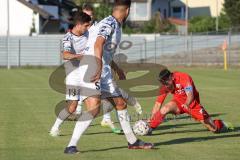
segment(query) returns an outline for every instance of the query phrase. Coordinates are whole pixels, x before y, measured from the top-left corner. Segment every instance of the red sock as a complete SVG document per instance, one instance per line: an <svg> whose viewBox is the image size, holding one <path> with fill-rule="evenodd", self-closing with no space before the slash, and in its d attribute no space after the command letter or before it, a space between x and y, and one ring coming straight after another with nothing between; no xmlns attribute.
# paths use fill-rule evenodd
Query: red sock
<svg viewBox="0 0 240 160"><path fill-rule="evenodd" d="M223 124L222 120L217 119L212 121L214 122L214 123L217 128L217 132L220 132L221 128L222 130Z"/></svg>
<svg viewBox="0 0 240 160"><path fill-rule="evenodd" d="M157 126L161 124L164 120L165 115L163 115L159 112L161 111L159 111L155 113L150 121L150 127L154 129L158 127Z"/></svg>

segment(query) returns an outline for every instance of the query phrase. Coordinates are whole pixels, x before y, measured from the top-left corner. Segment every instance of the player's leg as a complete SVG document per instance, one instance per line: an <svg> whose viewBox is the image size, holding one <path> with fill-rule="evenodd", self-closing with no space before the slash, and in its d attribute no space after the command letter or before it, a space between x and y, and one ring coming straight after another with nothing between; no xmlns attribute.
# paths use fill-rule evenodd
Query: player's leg
<svg viewBox="0 0 240 160"><path fill-rule="evenodd" d="M215 132L213 133L217 132L218 129L217 125L214 124L213 120L209 117L203 120L200 120L201 123L210 131ZM220 123L219 128L221 128L220 124L221 126L221 122L220 121L219 125Z"/></svg>
<svg viewBox="0 0 240 160"><path fill-rule="evenodd" d="M80 87L80 82L78 79L78 74L77 70L71 70L72 72L68 74L67 75L67 70L70 69L72 69L72 67L67 67L65 66L66 76L66 96L67 106L62 109L57 117L55 122L50 131L50 135L53 136L58 136L60 133L59 129L61 125L71 114L75 112L76 108L77 108L78 102L80 99L80 92L79 85ZM69 65L71 63L66 63L65 65Z"/></svg>
<svg viewBox="0 0 240 160"><path fill-rule="evenodd" d="M204 107L197 102L196 101L192 103L194 105L190 105L190 107L187 112L196 120L200 122L210 131L214 133L217 133L224 132L230 129L232 127L230 127L223 121L219 119L212 120L208 113L204 108Z"/></svg>
<svg viewBox="0 0 240 160"><path fill-rule="evenodd" d="M222 120L218 119L212 120L212 118L207 114L207 116L202 115L202 114L206 114L207 113L206 111L202 106L202 109L199 109L201 115L197 115L200 113L195 113L195 119L199 120L208 130L214 133L218 133L225 132L231 130L235 129L234 128L231 123L227 123Z"/></svg>
<svg viewBox="0 0 240 160"><path fill-rule="evenodd" d="M121 97L110 98L114 102L116 110L117 110L118 115L121 126L128 142L128 148L131 149L149 149L153 148L153 144L149 143L146 143L136 138L136 137L133 132L130 123L130 119L127 110L127 106L125 100Z"/></svg>
<svg viewBox="0 0 240 160"><path fill-rule="evenodd" d="M103 110L103 118L101 122L101 126L106 127L110 127L112 131L112 132L117 134L121 133L121 130L116 127L115 126L111 119L111 112L113 109L113 105L106 99L102 99L101 102Z"/></svg>
<svg viewBox="0 0 240 160"><path fill-rule="evenodd" d="M157 128L164 120L165 116L169 113L178 114L180 113L180 111L177 105L176 101L173 101L173 100L169 102L162 107L161 107L159 111L158 111L153 115L152 116L149 123L151 129L150 130L149 134L151 134L152 130L153 129Z"/></svg>
<svg viewBox="0 0 240 160"><path fill-rule="evenodd" d="M131 96L125 91L123 89L119 88L120 93L121 92L123 99L125 99L128 105L133 106L138 114L142 114L142 108L139 102L138 102L137 98Z"/></svg>
<svg viewBox="0 0 240 160"><path fill-rule="evenodd" d="M68 100L67 103L67 107L65 107L60 111L58 116L57 117L55 122L50 131L50 135L54 137L59 135L60 134L60 130L59 129L62 124L71 114L75 112L76 109L78 104L78 100Z"/></svg>
<svg viewBox="0 0 240 160"><path fill-rule="evenodd" d="M69 154L74 154L79 152L76 147L79 140L82 135L91 123L95 116L99 113L100 103L100 97L98 96L91 96L93 97L88 97L88 98L84 100L85 106L86 104L87 111L82 112L77 121L75 127L70 141L67 147L65 148L64 153Z"/></svg>

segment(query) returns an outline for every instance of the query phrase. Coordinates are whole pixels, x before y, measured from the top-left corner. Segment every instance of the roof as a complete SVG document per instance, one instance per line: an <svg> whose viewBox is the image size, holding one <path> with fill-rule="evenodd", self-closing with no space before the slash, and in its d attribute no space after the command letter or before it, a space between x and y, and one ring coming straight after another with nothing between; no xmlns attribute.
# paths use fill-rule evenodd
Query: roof
<svg viewBox="0 0 240 160"><path fill-rule="evenodd" d="M39 7L38 5L34 4L31 3L26 1L27 0L16 0L18 1L29 8L38 13L44 18L46 19L50 19L51 17L55 17L54 16L45 10Z"/></svg>
<svg viewBox="0 0 240 160"><path fill-rule="evenodd" d="M170 17L172 18L168 18L168 19L171 24L185 26L186 25L186 21L181 19L174 18Z"/></svg>

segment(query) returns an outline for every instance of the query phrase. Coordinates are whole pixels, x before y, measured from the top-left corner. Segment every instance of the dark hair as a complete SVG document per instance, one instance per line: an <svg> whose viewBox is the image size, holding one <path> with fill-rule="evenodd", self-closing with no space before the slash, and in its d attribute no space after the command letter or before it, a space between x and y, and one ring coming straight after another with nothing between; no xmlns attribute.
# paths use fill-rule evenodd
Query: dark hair
<svg viewBox="0 0 240 160"><path fill-rule="evenodd" d="M158 80L161 81L163 81L169 79L169 77L170 77L172 73L166 68L162 70L161 70L159 74Z"/></svg>
<svg viewBox="0 0 240 160"><path fill-rule="evenodd" d="M117 6L122 5L126 6L130 8L131 4L131 0L115 0L114 2L114 6Z"/></svg>
<svg viewBox="0 0 240 160"><path fill-rule="evenodd" d="M92 5L88 3L84 3L82 6L82 10L94 11L92 10L94 10Z"/></svg>
<svg viewBox="0 0 240 160"><path fill-rule="evenodd" d="M79 23L82 24L87 23L91 21L91 17L87 14L83 12L77 12L74 17L73 20L73 24L75 25Z"/></svg>

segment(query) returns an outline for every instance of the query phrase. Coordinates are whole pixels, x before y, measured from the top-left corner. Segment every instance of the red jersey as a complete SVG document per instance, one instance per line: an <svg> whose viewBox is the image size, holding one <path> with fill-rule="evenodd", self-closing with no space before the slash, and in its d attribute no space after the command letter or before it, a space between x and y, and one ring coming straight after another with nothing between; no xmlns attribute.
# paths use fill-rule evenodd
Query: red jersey
<svg viewBox="0 0 240 160"><path fill-rule="evenodd" d="M163 103L168 93L174 94L173 95L173 99L176 99L183 104L186 102L187 97L186 92L187 90L191 90L192 91L194 96L194 100L196 100L200 104L199 95L198 91L197 91L193 81L191 77L187 74L182 72L173 72L173 79L174 89L171 91L170 91L164 86L162 86L160 90L160 94L157 98L156 101L160 103Z"/></svg>

